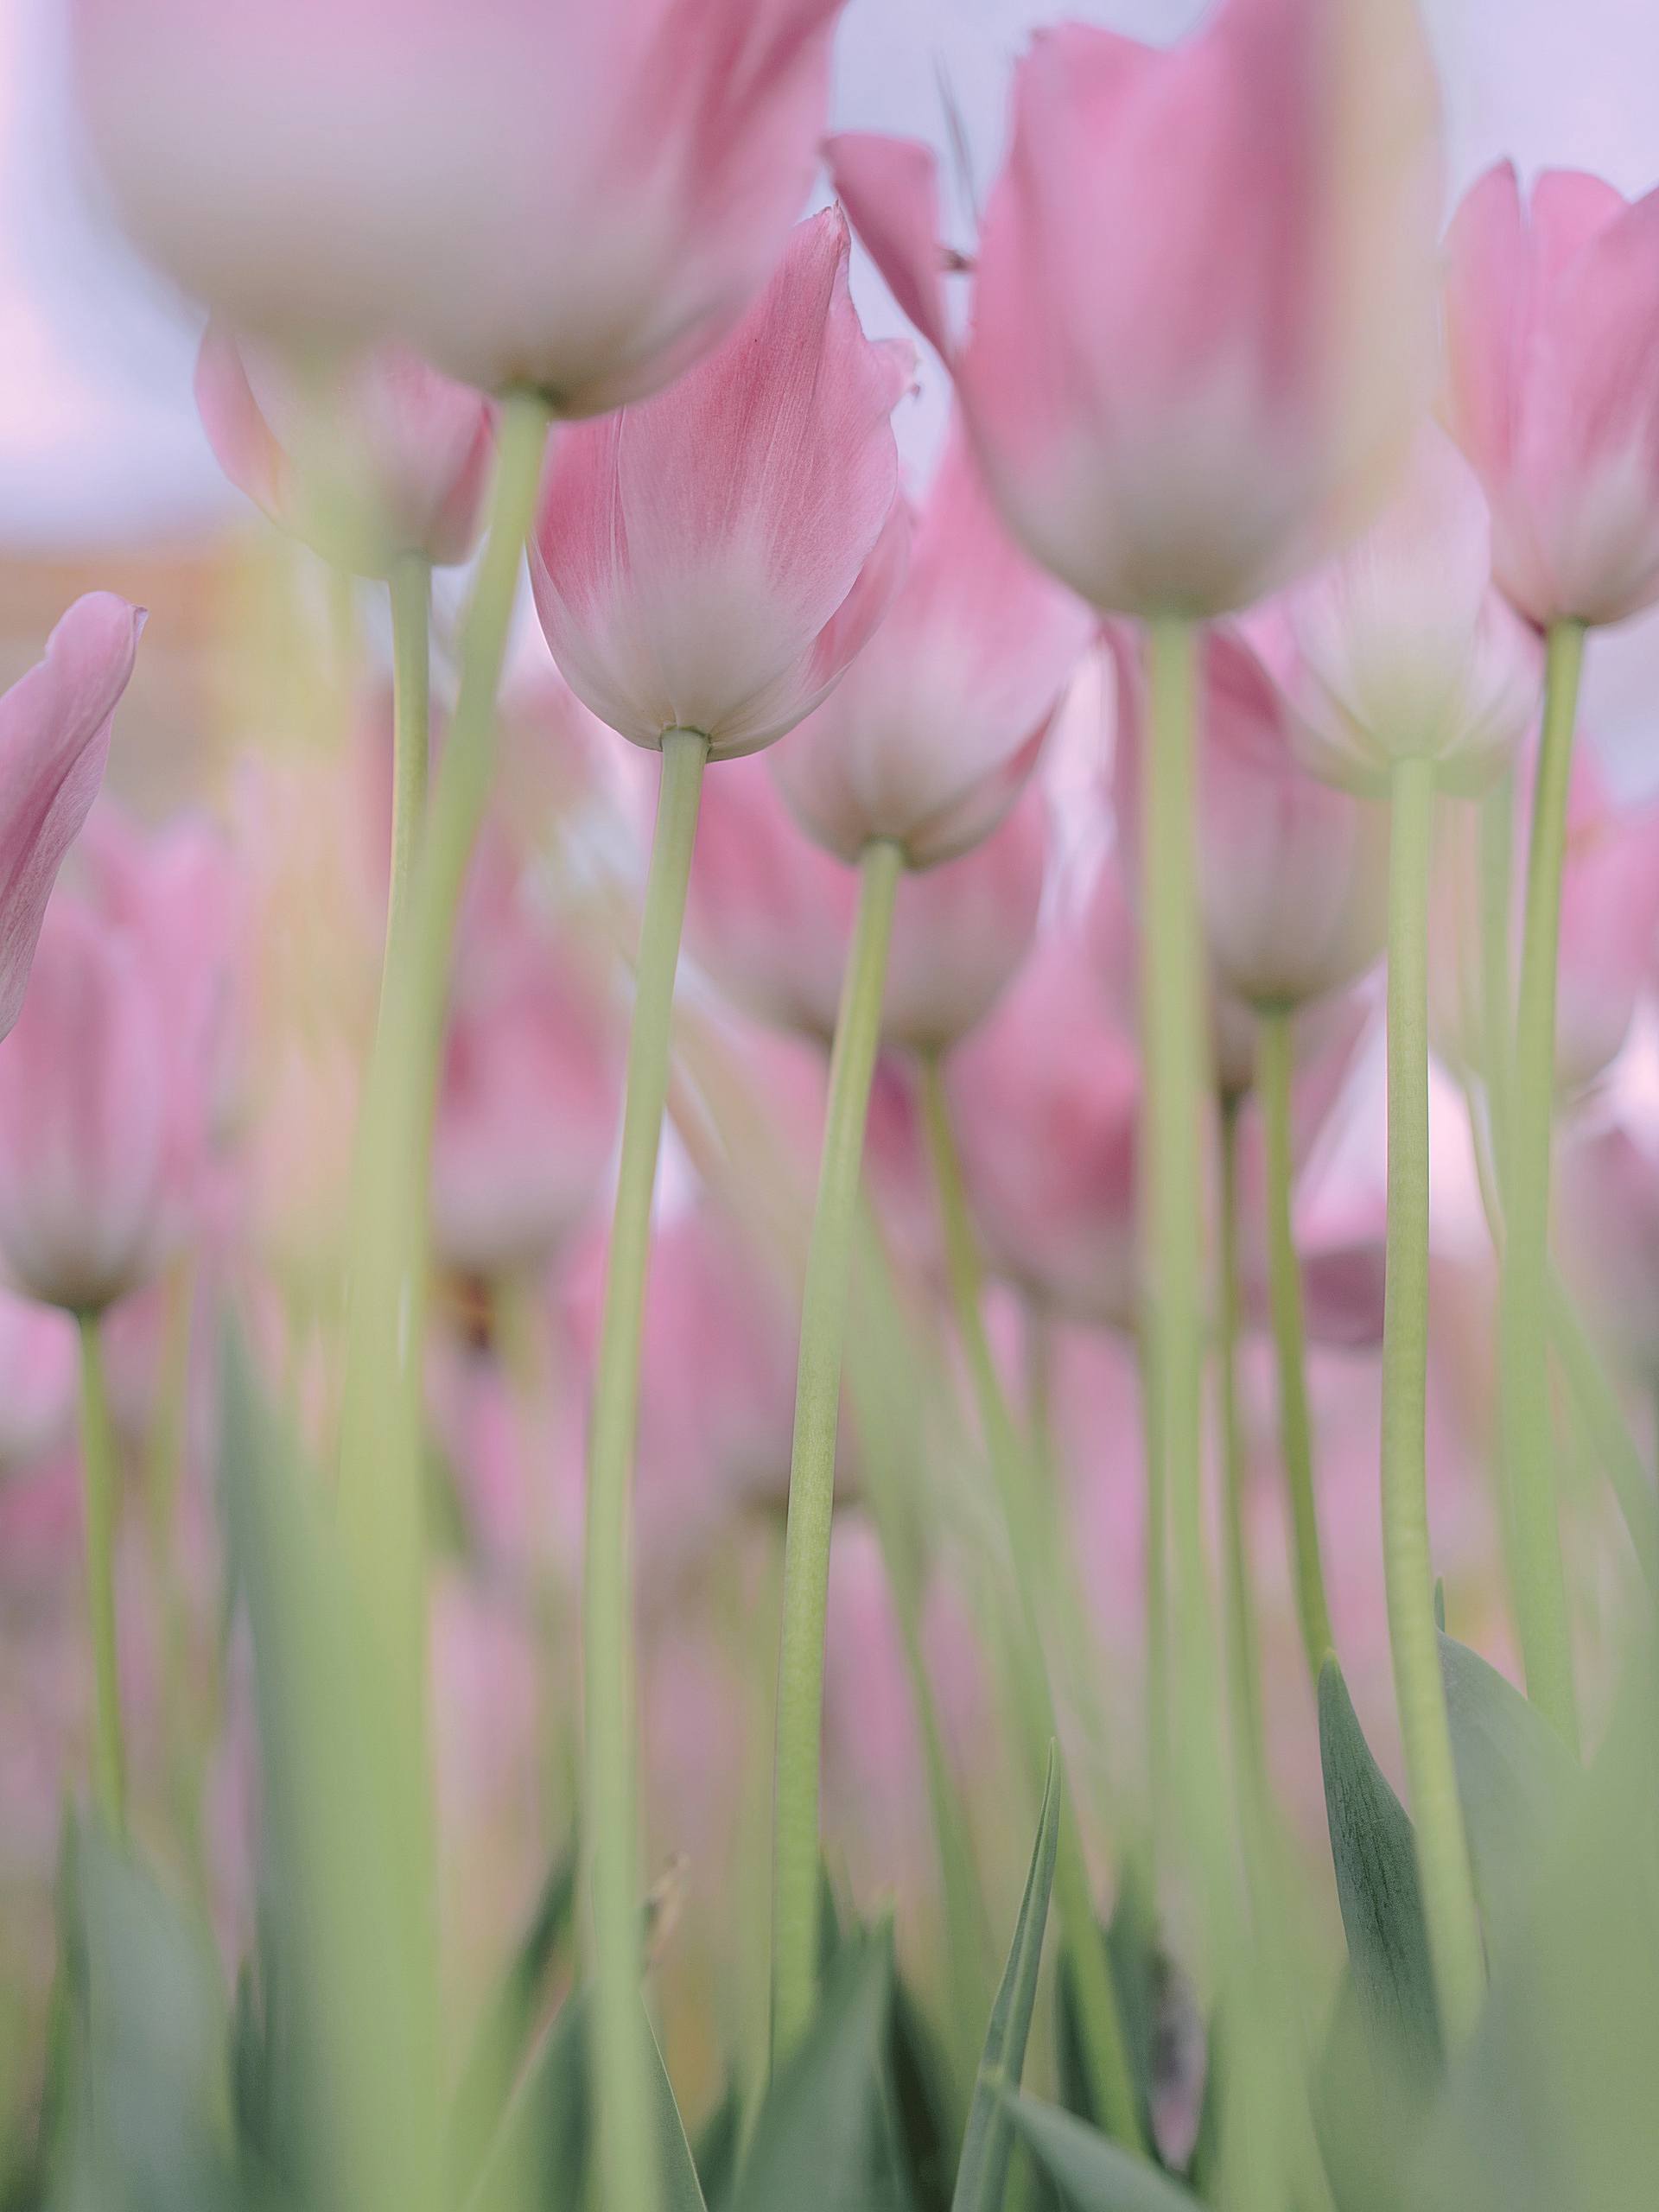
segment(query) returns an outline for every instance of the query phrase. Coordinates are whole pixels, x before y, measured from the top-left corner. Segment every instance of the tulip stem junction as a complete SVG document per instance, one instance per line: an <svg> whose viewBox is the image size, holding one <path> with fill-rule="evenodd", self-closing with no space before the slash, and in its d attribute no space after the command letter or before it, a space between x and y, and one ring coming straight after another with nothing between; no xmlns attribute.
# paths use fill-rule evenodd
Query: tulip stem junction
<svg viewBox="0 0 1659 2212"><path fill-rule="evenodd" d="M405 555L394 563L389 578L393 652L393 749L391 832L386 939L389 949L401 935L426 811L429 735L429 633L431 565L419 555Z"/></svg>
<svg viewBox="0 0 1659 2212"><path fill-rule="evenodd" d="M1431 1961L1443 2029L1453 2047L1465 2040L1479 2012L1484 1981L1483 1953L1440 1661L1427 1521L1425 1440L1428 1324L1429 1148L1427 1001L1427 912L1435 788L1433 762L1408 756L1394 766L1389 925L1387 1115L1388 1149L1387 1259L1382 1392L1382 1528L1389 1638Z"/></svg>
<svg viewBox="0 0 1659 2212"><path fill-rule="evenodd" d="M1292 1218L1293 1148L1292 1089L1294 1047L1294 1015L1290 1009L1263 1008L1258 1020L1256 1064L1267 1158L1267 1211L1270 1305L1277 1368L1281 1446L1292 1518L1299 1622L1311 1681L1317 1687L1320 1668L1334 1647L1322 1563L1306 1369L1306 1338L1301 1280Z"/></svg>
<svg viewBox="0 0 1659 2212"><path fill-rule="evenodd" d="M656 2142L640 1999L639 1872L636 1772L632 1489L652 1202L671 1069L673 993L709 742L701 732L673 728L664 735L658 811L639 943L620 1150L595 1374L589 1440L582 1617L585 1716L583 1872L594 1942L594 2027L591 2051L599 2144L600 2202L648 2209L657 2202Z"/></svg>
<svg viewBox="0 0 1659 2212"><path fill-rule="evenodd" d="M1055 1711L1042 1640L1037 1598L1046 1586L1040 1537L1032 1516L1041 1477L1011 1412L984 1320L982 1268L938 1060L931 1055L921 1062L922 1105L938 1194L953 1310L1007 1531L1018 1601L1014 1633L1014 1673L1034 1785L1043 1775L1058 1741ZM1063 1770L1054 1889L1093 2109L1102 2126L1118 2141L1145 2152L1144 2133L1109 1956L1095 1908L1077 1815L1077 1792L1066 1784Z"/></svg>
<svg viewBox="0 0 1659 2212"><path fill-rule="evenodd" d="M810 2022L816 2005L818 1955L820 1752L829 1564L842 1363L866 1122L878 1047L893 908L904 860L895 842L876 839L864 849L856 923L839 1007L817 1192L804 1287L785 1545L776 1739L772 1946L772 2049L774 2066L793 2050Z"/></svg>
<svg viewBox="0 0 1659 2212"><path fill-rule="evenodd" d="M1219 1386L1224 1467L1223 1539L1224 1546L1228 1666L1241 1786L1252 1793L1255 1808L1268 1802L1259 1641L1255 1609L1246 1506L1247 1453L1237 1388L1237 1351L1240 1331L1239 1206L1239 1118L1243 1101L1232 1094L1221 1100L1221 1166L1218 1345Z"/></svg>
<svg viewBox="0 0 1659 2212"><path fill-rule="evenodd" d="M116 1446L109 1407L99 1318L90 1312L79 1316L80 1417L85 1500L85 1558L89 1629L94 1675L93 1737L92 1766L94 1803L112 1834L123 1834L125 1823L125 1768L120 1700L113 1558L118 1484Z"/></svg>
<svg viewBox="0 0 1659 2212"><path fill-rule="evenodd" d="M1549 631L1543 725L1535 785L1506 1152L1500 1163L1506 1211L1499 1334L1505 1490L1510 1503L1516 1616L1529 1694L1575 1751L1579 1748L1577 1712L1554 1472L1549 1370L1548 1236L1558 949L1572 758L1585 642L1583 626L1562 621Z"/></svg>

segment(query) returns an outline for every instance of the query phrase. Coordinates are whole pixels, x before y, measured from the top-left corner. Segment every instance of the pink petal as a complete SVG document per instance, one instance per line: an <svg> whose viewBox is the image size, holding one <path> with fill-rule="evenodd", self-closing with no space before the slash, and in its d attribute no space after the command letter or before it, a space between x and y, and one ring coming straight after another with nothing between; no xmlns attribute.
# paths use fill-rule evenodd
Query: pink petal
<svg viewBox="0 0 1659 2212"><path fill-rule="evenodd" d="M216 315L207 324L198 356L194 378L194 395L202 425L216 458L229 480L274 521L285 521L289 500L286 458L256 399L237 337L226 321Z"/></svg>
<svg viewBox="0 0 1659 2212"><path fill-rule="evenodd" d="M949 360L953 349L941 272L937 162L931 149L922 143L873 133L843 133L831 137L824 147L834 187L858 237L870 254L901 309L941 358Z"/></svg>

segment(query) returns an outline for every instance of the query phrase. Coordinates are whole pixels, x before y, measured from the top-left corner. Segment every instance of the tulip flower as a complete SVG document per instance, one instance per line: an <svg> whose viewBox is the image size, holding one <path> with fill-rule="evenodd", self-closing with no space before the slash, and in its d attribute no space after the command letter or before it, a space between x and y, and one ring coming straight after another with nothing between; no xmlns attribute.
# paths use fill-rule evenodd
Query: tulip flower
<svg viewBox="0 0 1659 2212"><path fill-rule="evenodd" d="M77 600L53 630L42 660L0 697L0 1039L17 1021L47 904L64 855L82 828L103 781L113 713L131 675L145 614L112 594L99 593Z"/></svg>
<svg viewBox="0 0 1659 2212"><path fill-rule="evenodd" d="M825 108L836 0L623 0L602 9L562 0L250 0L230 17L211 0L76 0L74 55L93 148L122 216L140 245L182 284L245 327L301 339L404 340L463 381L493 391L533 385L563 415L598 414L667 384L729 330L765 278L810 186Z"/></svg>
<svg viewBox="0 0 1659 2212"><path fill-rule="evenodd" d="M1659 1384L1659 1150L1649 1114L1621 1113L1588 1124L1561 1148L1560 1206L1564 1271L1598 1332L1630 1372Z"/></svg>
<svg viewBox="0 0 1659 2212"><path fill-rule="evenodd" d="M75 1336L73 1325L62 1313L0 1291L0 1481L35 1462L66 1439L73 1427L76 1374Z"/></svg>
<svg viewBox="0 0 1659 2212"><path fill-rule="evenodd" d="M1028 562L1007 537L988 499L960 423L954 427L920 513L912 519L909 569L893 607L834 693L772 757L772 771L803 829L845 862L856 864L869 842L882 838L899 845L909 869L928 868L976 845L1008 811L1030 772L1093 624L1086 608Z"/></svg>
<svg viewBox="0 0 1659 2212"><path fill-rule="evenodd" d="M467 561L478 541L493 443L494 408L482 394L442 377L408 350L389 344L339 362L308 362L214 318L204 335L194 379L198 408L211 445L227 477L276 523L351 571L384 576L402 558L442 565Z"/></svg>
<svg viewBox="0 0 1659 2212"><path fill-rule="evenodd" d="M1580 172L1545 171L1524 202L1514 166L1503 162L1467 193L1448 233L1446 285L1448 423L1480 479L1492 508L1495 575L1518 608L1542 629L1563 620L1591 625L1620 621L1659 599L1659 192L1629 205L1611 185Z"/></svg>
<svg viewBox="0 0 1659 2212"><path fill-rule="evenodd" d="M835 1032L842 975L857 903L856 877L802 835L785 806L766 764L733 763L711 786L705 799L688 905L687 928L690 949L734 1002L762 1020L828 1041ZM919 874L906 873L898 887L880 1024L884 1043L925 1052L945 1051L981 1020L1020 967L1036 930L1047 843L1046 802L1033 785L1003 823L971 852Z"/></svg>

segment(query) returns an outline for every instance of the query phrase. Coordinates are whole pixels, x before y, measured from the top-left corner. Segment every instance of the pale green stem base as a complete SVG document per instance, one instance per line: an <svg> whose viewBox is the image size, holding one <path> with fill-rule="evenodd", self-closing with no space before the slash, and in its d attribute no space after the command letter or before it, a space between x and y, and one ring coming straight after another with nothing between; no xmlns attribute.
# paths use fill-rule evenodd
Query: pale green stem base
<svg viewBox="0 0 1659 2212"><path fill-rule="evenodd" d="M941 1073L936 1059L922 1065L922 1105L938 1191L954 1315L968 1365L1008 1541L1018 1601L1014 1661L1025 1743L1034 1784L1039 1780L1058 1734L1040 1632L1039 1595L1044 1592L1041 1529L1034 1513L1037 1472L1021 1447L984 1323L982 1270ZM1092 1895L1076 1810L1077 1794L1065 1781L1063 1756L1059 1824L1054 1878L1055 1900L1072 1978L1083 2053L1094 2107L1103 2126L1118 2140L1140 2152L1146 2148L1115 1986Z"/></svg>
<svg viewBox="0 0 1659 2212"><path fill-rule="evenodd" d="M598 2132L600 2201L650 2210L658 2187L648 2063L639 2012L639 1881L633 1673L632 1488L651 1221L661 1130L670 1079L673 988L709 741L696 731L671 729L664 737L657 820L639 948L621 1144L591 1418L582 1612L584 1700L583 1868L592 1919L594 2011L591 2058Z"/></svg>
<svg viewBox="0 0 1659 2212"><path fill-rule="evenodd" d="M1576 1751L1578 1719L1555 1484L1548 1367L1549 1312L1548 1262L1558 943L1571 765L1584 645L1582 626L1560 623L1549 633L1544 723L1535 781L1506 1159L1503 1162L1506 1228L1501 1292L1499 1344L1504 1460L1516 1580L1515 1599L1529 1694Z"/></svg>
<svg viewBox="0 0 1659 2212"><path fill-rule="evenodd" d="M1461 2044L1473 2026L1484 1995L1484 1961L1439 1656L1427 1523L1425 1443L1428 1327L1429 1150L1427 1007L1427 907L1434 800L1433 764L1415 758L1397 763L1394 773L1388 982L1388 1152L1387 1260L1382 1407L1382 1526L1390 1644L1433 1972L1447 2043Z"/></svg>
<svg viewBox="0 0 1659 2212"><path fill-rule="evenodd" d="M388 948L401 941L407 925L405 914L426 812L429 741L429 644L431 565L420 556L403 556L392 568L388 580L393 645L393 735L392 802L386 941Z"/></svg>
<svg viewBox="0 0 1659 2212"><path fill-rule="evenodd" d="M1242 1796L1248 1796L1254 1820L1268 1802L1259 1642L1249 1550L1246 1493L1248 1464L1237 1384L1237 1351L1240 1331L1239 1222L1239 1120L1242 1101L1230 1096L1222 1101L1220 1135L1221 1161L1218 1367L1224 1467L1223 1526L1227 1602L1226 1641L1236 1751Z"/></svg>
<svg viewBox="0 0 1659 2212"><path fill-rule="evenodd" d="M777 1716L772 1933L773 2064L789 2056L809 2024L816 2005L819 1931L819 1806L824 1640L833 1498L848 1302L867 1114L878 1048L893 907L903 863L898 846L877 840L861 859L858 913L837 1020L817 1195L804 1288L786 1535Z"/></svg>
<svg viewBox="0 0 1659 2212"><path fill-rule="evenodd" d="M113 1555L119 1487L118 1455L109 1408L99 1316L88 1313L79 1316L80 1360L80 1409L84 1491L86 1605L94 1682L92 1772L93 1802L114 1835L123 1834L125 1825L125 1764L120 1702Z"/></svg>
<svg viewBox="0 0 1659 2212"><path fill-rule="evenodd" d="M1334 1645L1325 1590L1313 1475L1312 1430L1307 1393L1302 1282L1294 1234L1292 1209L1293 1162L1292 1090L1294 1052L1294 1016L1286 1009L1263 1010L1258 1022L1257 1077L1266 1142L1269 1289L1277 1370L1281 1451L1292 1518L1299 1621L1310 1678L1317 1691L1319 1670Z"/></svg>

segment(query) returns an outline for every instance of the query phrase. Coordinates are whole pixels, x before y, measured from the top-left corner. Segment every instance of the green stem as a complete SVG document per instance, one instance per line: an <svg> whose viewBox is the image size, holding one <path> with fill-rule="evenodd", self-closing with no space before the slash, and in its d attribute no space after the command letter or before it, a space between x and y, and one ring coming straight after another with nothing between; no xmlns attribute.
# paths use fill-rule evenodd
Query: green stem
<svg viewBox="0 0 1659 2212"><path fill-rule="evenodd" d="M402 556L391 568L388 580L393 642L393 761L391 855L386 940L389 948L400 939L426 810L429 736L429 632L431 565L420 555Z"/></svg>
<svg viewBox="0 0 1659 2212"><path fill-rule="evenodd" d="M1506 1170L1514 1015L1510 937L1513 866L1514 778L1510 771L1481 803L1479 827L1480 976L1481 1032L1484 1080L1495 1162L1500 1183Z"/></svg>
<svg viewBox="0 0 1659 2212"><path fill-rule="evenodd" d="M1320 1668L1334 1647L1322 1565L1306 1381L1302 1282L1292 1224L1292 1085L1294 1049L1294 1017L1287 1009L1272 1008L1259 1015L1256 1065L1266 1144L1269 1288L1277 1369L1281 1452L1292 1516L1299 1619L1310 1677L1316 1687Z"/></svg>
<svg viewBox="0 0 1659 2212"><path fill-rule="evenodd" d="M1213 1796L1221 1771L1219 1667L1205 1538L1201 1463L1203 1322L1203 1123L1207 1047L1196 840L1198 632L1190 620L1166 616L1147 625L1148 738L1142 795L1143 914L1141 989L1144 1077L1143 1346L1151 1512L1161 1498L1168 1512L1170 1636L1169 1758L1176 1808L1188 1850L1201 1857L1207 1906L1222 1910L1229 1881L1222 1863L1223 1827Z"/></svg>
<svg viewBox="0 0 1659 2212"><path fill-rule="evenodd" d="M1223 1534L1227 1598L1226 1637L1237 1760L1241 1783L1259 1808L1267 1805L1266 1759L1259 1644L1250 1562L1245 1491L1248 1467L1237 1385L1237 1349L1240 1330L1239 1223L1239 1121L1243 1101L1230 1095L1222 1101L1218 1361L1224 1465Z"/></svg>
<svg viewBox="0 0 1659 2212"><path fill-rule="evenodd" d="M835 1471L848 1301L867 1113L878 1048L893 907L903 863L898 846L880 839L867 846L861 863L858 912L838 1015L817 1193L804 1287L785 1547L776 1738L772 1946L773 2063L788 2056L810 2023L816 2005L818 1960L820 1762L825 1624Z"/></svg>
<svg viewBox="0 0 1659 2212"><path fill-rule="evenodd" d="M99 1317L91 1313L79 1315L86 1601L94 1678L94 1705L92 1770L94 1804L113 1834L120 1836L125 1828L125 1766L120 1704L113 1554L118 1496L118 1456L109 1408Z"/></svg>
<svg viewBox="0 0 1659 2212"><path fill-rule="evenodd" d="M207 1878L201 1830L202 1759L193 1739L188 1638L174 1558L174 1536L178 1495L185 1460L194 1284L193 1265L187 1255L173 1263L163 1283L163 1334L156 1409L143 1455L143 1478L151 1581L159 1615L159 1713L161 1741L178 1838L193 1878L205 1896Z"/></svg>
<svg viewBox="0 0 1659 2212"><path fill-rule="evenodd" d="M1394 772L1388 982L1388 1149L1387 1254L1382 1411L1382 1522L1389 1636L1431 1959L1443 2024L1451 2044L1465 2040L1478 2012L1484 1985L1483 1956L1439 1656L1427 1523L1425 1443L1428 1320L1429 1150L1427 1007L1427 906L1434 792L1433 762L1414 758L1397 762Z"/></svg>
<svg viewBox="0 0 1659 2212"><path fill-rule="evenodd" d="M1517 1013L1507 1160L1502 1160L1506 1219L1499 1332L1504 1453L1517 1576L1516 1606L1529 1693L1576 1751L1578 1722L1555 1485L1548 1356L1549 1319L1548 1262L1558 942L1572 754L1584 647L1583 626L1560 622L1549 632L1544 721L1535 779Z"/></svg>
<svg viewBox="0 0 1659 2212"><path fill-rule="evenodd" d="M677 728L664 734L656 829L639 938L620 1162L591 1415L582 1614L585 1708L584 1872L593 1920L594 2018L591 2062L598 2126L600 2201L648 2210L657 2201L656 2140L638 1993L641 1969L632 1621L632 1486L652 1198L670 1072L674 985L708 745L702 733Z"/></svg>
<svg viewBox="0 0 1659 2212"><path fill-rule="evenodd" d="M1032 1515L1036 1475L1021 1446L984 1323L981 1265L938 1061L928 1057L921 1065L921 1101L939 1202L952 1306L1003 1514L1019 1604L1015 1636L1015 1675L1033 1783L1058 1738L1042 1641L1038 1595L1047 1593L1039 1527ZM1073 1790L1062 1769L1059 1828L1054 1881L1061 1932L1072 1975L1083 2053L1095 2113L1109 2133L1139 2152L1147 2148L1114 1982L1090 1884Z"/></svg>

